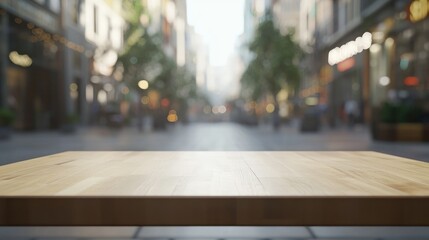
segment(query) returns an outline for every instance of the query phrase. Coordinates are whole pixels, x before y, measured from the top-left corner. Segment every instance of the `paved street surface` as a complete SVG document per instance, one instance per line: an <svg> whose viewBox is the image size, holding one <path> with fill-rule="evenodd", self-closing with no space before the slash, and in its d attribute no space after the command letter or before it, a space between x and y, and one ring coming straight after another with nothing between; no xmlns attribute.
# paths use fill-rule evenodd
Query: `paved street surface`
<svg viewBox="0 0 429 240"><path fill-rule="evenodd" d="M273 131L270 126L254 127L248 127L231 123L200 123L184 126L178 125L165 131L140 132L132 127L119 130L112 130L104 128L82 128L73 134L65 134L58 132L16 133L8 141L0 141L0 164L5 164L64 151L77 150L100 151L187 151L304 151L320 150L322 151L337 150L353 151L366 150L377 151L424 161L429 161L429 143L402 143L376 142L372 141L366 128L358 127L353 130L346 129L324 130L318 133L312 133L300 134L294 126L284 127L278 131Z"/></svg>
<svg viewBox="0 0 429 240"><path fill-rule="evenodd" d="M194 151L232 151L236 150L251 151L279 151L342 150L347 151L368 150L377 151L424 161L429 161L429 143L398 143L376 142L372 141L366 128L358 127L353 130L346 129L324 130L318 133L300 134L294 126L287 126L275 132L268 126L253 128L230 123L200 123L185 126L177 125L165 131L155 132L139 132L133 128L127 128L119 130L111 130L103 128L81 128L76 133L69 135L57 132L15 133L12 138L6 141L0 141L0 164L6 164L55 153L72 150L105 151L149 151L177 151L181 150ZM401 228L368 227L364 228L348 227L313 227L309 228L301 227L244 227L239 228L231 227L212 228L202 227L171 227L167 228L145 227L72 227L51 228L41 227L0 227L0 239L162 239L339 239L429 239L429 228L425 227Z"/></svg>

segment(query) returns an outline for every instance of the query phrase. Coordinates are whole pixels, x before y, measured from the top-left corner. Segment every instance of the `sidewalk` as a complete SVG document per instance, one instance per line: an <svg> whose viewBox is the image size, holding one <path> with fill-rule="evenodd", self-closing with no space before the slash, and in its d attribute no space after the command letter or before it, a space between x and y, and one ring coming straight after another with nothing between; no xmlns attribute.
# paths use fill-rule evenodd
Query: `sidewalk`
<svg viewBox="0 0 429 240"><path fill-rule="evenodd" d="M376 151L429 162L429 143L406 143L373 141L367 129L363 127L358 127L352 130L346 128L332 129L325 129L316 133L300 133L295 126L285 126L276 132L268 125L257 127L247 127L231 123L197 123L184 126L179 125L166 131L150 132L140 132L135 128L127 128L116 130L112 130L105 128L80 128L76 133L67 135L57 132L14 133L11 139L4 141L0 141L0 164L4 164L65 151L79 150L84 151L172 151L298 151Z"/></svg>
<svg viewBox="0 0 429 240"><path fill-rule="evenodd" d="M429 235L429 227L0 227L0 240L7 239L31 240L54 239L74 240L83 239L87 240L104 239L119 239L176 240L192 239L197 240L203 239L208 240L231 239L267 240L271 239L282 240L292 239L297 240L311 240L315 239L326 240L334 239L341 240L400 240L410 239L421 240L428 239Z"/></svg>

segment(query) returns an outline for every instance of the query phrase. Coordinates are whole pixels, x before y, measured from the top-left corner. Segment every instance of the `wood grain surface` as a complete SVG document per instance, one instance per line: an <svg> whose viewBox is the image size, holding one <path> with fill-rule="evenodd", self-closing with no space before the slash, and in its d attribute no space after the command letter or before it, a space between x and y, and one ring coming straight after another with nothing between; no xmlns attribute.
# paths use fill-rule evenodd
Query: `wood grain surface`
<svg viewBox="0 0 429 240"><path fill-rule="evenodd" d="M145 225L169 226L174 225L228 225L233 226L274 225L318 225L322 226L341 225L373 225L408 226L429 225L429 164L422 162L374 152L66 152L7 165L0 167L0 225L67 225L71 226L96 225L102 226Z"/></svg>

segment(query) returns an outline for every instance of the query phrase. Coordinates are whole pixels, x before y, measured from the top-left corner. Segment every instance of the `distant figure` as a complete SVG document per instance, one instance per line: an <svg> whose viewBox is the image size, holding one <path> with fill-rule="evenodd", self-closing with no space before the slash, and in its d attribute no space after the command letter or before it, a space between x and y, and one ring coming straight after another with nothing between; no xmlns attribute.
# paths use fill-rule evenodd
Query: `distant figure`
<svg viewBox="0 0 429 240"><path fill-rule="evenodd" d="M352 99L350 99L345 102L344 110L347 118L348 127L353 128L358 118L359 112L359 110L358 105L356 101Z"/></svg>
<svg viewBox="0 0 429 240"><path fill-rule="evenodd" d="M279 113L277 106L272 114L273 114L273 127L275 131L279 130L280 126L280 122L281 124L280 119L281 121Z"/></svg>

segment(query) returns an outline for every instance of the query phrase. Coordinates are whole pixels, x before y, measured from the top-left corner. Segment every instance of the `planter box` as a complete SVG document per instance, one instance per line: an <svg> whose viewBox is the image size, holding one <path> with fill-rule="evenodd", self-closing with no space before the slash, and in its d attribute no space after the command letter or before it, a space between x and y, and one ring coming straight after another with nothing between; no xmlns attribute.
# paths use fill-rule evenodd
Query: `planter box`
<svg viewBox="0 0 429 240"><path fill-rule="evenodd" d="M396 140L399 141L412 141L414 142L423 141L423 133L424 125L419 123L402 123L400 124L396 124Z"/></svg>
<svg viewBox="0 0 429 240"><path fill-rule="evenodd" d="M377 123L373 132L373 137L375 140L390 141L399 141L414 142L429 141L429 124L417 123L403 123L395 124L381 123Z"/></svg>

